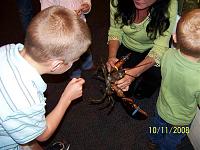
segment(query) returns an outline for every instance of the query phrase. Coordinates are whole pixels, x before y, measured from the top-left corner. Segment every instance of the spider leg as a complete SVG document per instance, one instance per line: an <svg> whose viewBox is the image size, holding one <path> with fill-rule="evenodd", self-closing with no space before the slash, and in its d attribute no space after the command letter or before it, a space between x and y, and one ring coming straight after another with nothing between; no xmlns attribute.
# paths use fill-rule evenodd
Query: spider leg
<svg viewBox="0 0 200 150"><path fill-rule="evenodd" d="M91 102L93 104L100 104L104 102L107 94L106 91L103 96L99 99L92 99Z"/></svg>
<svg viewBox="0 0 200 150"><path fill-rule="evenodd" d="M108 114L109 115L111 113L114 107L115 103L115 101L112 96L108 97L110 98L110 101L111 105L110 103L111 107L109 111Z"/></svg>
<svg viewBox="0 0 200 150"><path fill-rule="evenodd" d="M96 72L93 77L93 78L103 82L105 82L107 77L108 72L106 66L104 65L103 64L100 68L99 66Z"/></svg>
<svg viewBox="0 0 200 150"><path fill-rule="evenodd" d="M94 78L100 81L105 82L105 79L103 77L99 76L95 76Z"/></svg>
<svg viewBox="0 0 200 150"><path fill-rule="evenodd" d="M105 106L100 107L100 110L107 108L110 106L110 96L108 96L107 98L107 102L103 105Z"/></svg>
<svg viewBox="0 0 200 150"><path fill-rule="evenodd" d="M111 97L111 107L113 108L115 104L115 101L111 95L110 99Z"/></svg>

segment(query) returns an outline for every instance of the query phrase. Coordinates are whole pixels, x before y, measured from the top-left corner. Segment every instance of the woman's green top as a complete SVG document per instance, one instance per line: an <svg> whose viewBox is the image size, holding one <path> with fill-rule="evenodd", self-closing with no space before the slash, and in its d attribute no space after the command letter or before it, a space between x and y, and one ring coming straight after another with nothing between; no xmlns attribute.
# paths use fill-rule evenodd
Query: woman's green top
<svg viewBox="0 0 200 150"><path fill-rule="evenodd" d="M134 23L131 23L133 24L127 26L125 25L122 27L121 21L116 22L114 19L114 14L116 13L117 9L117 8L113 6L110 1L110 26L108 34L108 41L111 40L117 40L129 49L138 52L142 53L147 50L151 49L147 56L149 56L155 59L157 66L161 65L160 64L160 59L163 54L169 47L169 43L172 33L174 27L176 22L177 12L178 5L177 0L171 0L169 6L168 12L167 14L169 15L170 25L168 29L162 34L164 35L158 35L156 39L154 40L150 39L147 35L146 28L150 20L150 16L147 16L144 21L138 24ZM117 4L117 0L115 0L115 4Z"/></svg>

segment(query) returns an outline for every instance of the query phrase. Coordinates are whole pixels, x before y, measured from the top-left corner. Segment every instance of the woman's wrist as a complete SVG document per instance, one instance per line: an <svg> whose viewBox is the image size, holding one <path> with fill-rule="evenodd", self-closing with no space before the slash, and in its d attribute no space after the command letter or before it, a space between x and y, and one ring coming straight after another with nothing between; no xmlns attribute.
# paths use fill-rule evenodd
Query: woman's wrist
<svg viewBox="0 0 200 150"><path fill-rule="evenodd" d="M114 58L115 60L116 56L109 56L108 59L113 59Z"/></svg>
<svg viewBox="0 0 200 150"><path fill-rule="evenodd" d="M142 73L142 69L138 68L132 68L131 70L130 68L130 72L128 74L134 77L135 78L139 77L143 72Z"/></svg>

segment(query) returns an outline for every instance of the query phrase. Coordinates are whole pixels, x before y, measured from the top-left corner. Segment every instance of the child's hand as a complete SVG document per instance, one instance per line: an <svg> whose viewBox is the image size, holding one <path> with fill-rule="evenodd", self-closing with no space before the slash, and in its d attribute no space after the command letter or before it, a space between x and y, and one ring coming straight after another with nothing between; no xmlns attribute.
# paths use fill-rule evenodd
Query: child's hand
<svg viewBox="0 0 200 150"><path fill-rule="evenodd" d="M91 5L87 3L83 3L80 8L80 9L74 11L78 14L77 15L81 16L79 15L84 14L85 14L89 12L91 7Z"/></svg>
<svg viewBox="0 0 200 150"><path fill-rule="evenodd" d="M81 78L75 79L77 78L73 78L68 84L65 89L62 95L62 99L66 99L70 101L70 102L82 96L82 87L85 82L85 80Z"/></svg>

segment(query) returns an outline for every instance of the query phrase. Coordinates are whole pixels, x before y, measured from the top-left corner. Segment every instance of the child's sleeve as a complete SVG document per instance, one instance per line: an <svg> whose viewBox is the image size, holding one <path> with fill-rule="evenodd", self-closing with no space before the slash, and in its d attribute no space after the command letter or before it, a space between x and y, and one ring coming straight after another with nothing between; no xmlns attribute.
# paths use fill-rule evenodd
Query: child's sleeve
<svg viewBox="0 0 200 150"><path fill-rule="evenodd" d="M148 54L149 57L154 58L154 59L156 62L156 66L160 66L160 61L163 54L168 50L169 46L169 42L171 37L176 23L176 19L178 14L178 2L175 0L171 0L170 3L168 11L169 13L169 17L170 25L168 29L162 34L164 35L160 35L154 40L154 44L152 48Z"/></svg>
<svg viewBox="0 0 200 150"><path fill-rule="evenodd" d="M45 109L45 103L41 103L30 107L23 110L19 110L14 112L5 118L2 117L1 120L1 124L6 131L7 134L15 141L20 144L25 144L35 139L40 135L43 133L46 128Z"/></svg>
<svg viewBox="0 0 200 150"><path fill-rule="evenodd" d="M41 10L42 10L51 6L55 5L59 5L59 1L57 0L40 0L41 6Z"/></svg>

